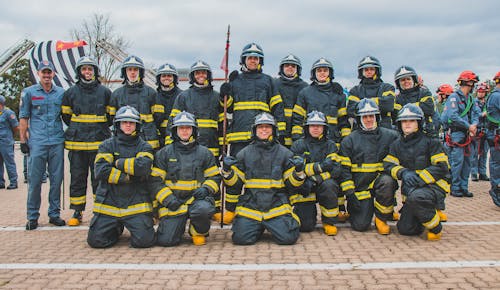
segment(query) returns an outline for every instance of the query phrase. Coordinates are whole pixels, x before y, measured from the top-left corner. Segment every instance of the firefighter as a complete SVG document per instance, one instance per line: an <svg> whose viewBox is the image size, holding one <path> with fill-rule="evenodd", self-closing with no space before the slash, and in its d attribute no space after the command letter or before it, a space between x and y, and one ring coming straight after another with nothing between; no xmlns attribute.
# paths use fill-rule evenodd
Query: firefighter
<svg viewBox="0 0 500 290"><path fill-rule="evenodd" d="M479 109L475 104L471 93L475 83L479 81L478 77L474 72L465 70L461 73L457 80L459 87L454 93L449 96L445 104L441 118L441 122L446 124L448 128L446 135L446 141L449 148L449 160L451 167L451 174L452 178L451 185L451 195L457 197L472 197L473 193L469 191L468 185L468 181L470 174L470 148L471 136L475 136L477 131L478 119L480 113Z"/></svg>
<svg viewBox="0 0 500 290"><path fill-rule="evenodd" d="M96 61L92 57L84 56L77 61L75 68L77 83L64 92L61 108L61 112L63 121L68 127L64 134L65 138L65 148L69 151L68 156L70 163L70 171L71 175L70 188L70 209L74 209L74 214L68 222L68 226L79 226L82 220L82 213L85 209L86 203L87 184L89 169L91 178L92 192L94 196L97 188L97 182L94 175L94 162L99 145L106 139L111 138L110 123L106 111L111 95L111 91L100 83L99 78L99 69Z"/></svg>
<svg viewBox="0 0 500 290"><path fill-rule="evenodd" d="M198 127L198 131L197 142L201 145L206 146L213 154L217 158L220 154L220 150L219 141L222 135L223 108L219 102L219 92L213 90L212 81L212 72L210 67L205 61L197 60L190 68L189 76L190 88L182 92L175 101L169 118L173 118L182 111L188 112L194 115L197 121Z"/></svg>
<svg viewBox="0 0 500 290"><path fill-rule="evenodd" d="M95 162L95 177L99 182L94 203L94 215L90 223L87 241L92 248L105 248L110 247L117 243L125 226L131 234L130 245L135 248L144 248L153 246L156 239L153 224L151 199L148 190L148 178L151 174L151 170L153 163L153 150L150 144L140 138L141 122L140 114L134 107L124 106L117 111L114 120L114 136L104 141L99 147Z"/></svg>
<svg viewBox="0 0 500 290"><path fill-rule="evenodd" d="M390 175L383 173L383 160L389 151L389 146L399 138L396 131L379 126L380 118L380 110L373 99L365 98L358 102L356 116L359 129L354 131L342 141L340 149L342 164L341 188L347 198L347 208L350 215L349 220L353 229L357 231L365 231L369 229L375 212L375 224L379 234L386 235L390 233L390 228L387 224L388 220L394 219L395 192L397 188L397 184Z"/></svg>
<svg viewBox="0 0 500 290"><path fill-rule="evenodd" d="M232 228L233 233L232 240L234 244L243 245L255 244L260 238L265 230L271 233L272 237L277 244L286 245L294 244L298 240L300 223L299 218L295 215L289 202L289 193L294 191L303 184L306 176L304 172L306 162L299 156L293 157L293 153L285 147L279 144L276 139L278 128L274 117L268 113L263 113L256 116L252 132L252 142L238 153L236 157L228 156L224 157L222 170L225 184L237 192L241 192L244 187L243 194L237 199L236 214Z"/></svg>
<svg viewBox="0 0 500 290"><path fill-rule="evenodd" d="M157 231L157 241L160 246L175 246L181 242L186 226L187 220L190 219L189 231L194 245L202 245L206 243L205 238L208 234L210 228L211 218L215 211L214 197L219 193L219 186L221 178L213 153L205 146L198 144L198 127L194 115L188 112L182 111L177 114L173 120L171 131L173 143L166 146L156 153L153 171L152 189L151 191L160 206L159 211L160 222Z"/></svg>
<svg viewBox="0 0 500 290"><path fill-rule="evenodd" d="M277 122L278 134L273 137L282 144L285 144L286 126L284 111L284 105L281 97L272 77L261 72L264 64L264 53L261 47L255 43L250 43L244 47L240 56L241 74L236 71L231 72L228 83L221 84L220 93L220 102L222 105L224 96L228 96L227 105L227 112L232 114L232 121L229 125L226 139L230 146L230 155L234 157L240 151L252 141L252 127L256 115L264 112L271 113ZM233 192L232 189L227 189L225 195L225 207L224 216L217 214L213 217L220 223L221 218L225 224L231 223L234 216L235 207L240 192Z"/></svg>
<svg viewBox="0 0 500 290"><path fill-rule="evenodd" d="M420 107L424 113L424 133L425 133L432 137L438 137L438 131L434 120L435 112L434 99L431 92L424 86L419 85L418 76L416 72L412 67L406 66L401 66L396 71L394 77L395 84L399 91L399 93L395 100L394 109L394 121L400 109L405 105L409 103L413 103Z"/></svg>
<svg viewBox="0 0 500 290"><path fill-rule="evenodd" d="M489 163L491 188L489 192L495 205L500 207L500 71L495 74L493 79L496 84L488 99L486 107L487 109L487 118L489 122L488 125L487 138L490 148L490 159Z"/></svg>
<svg viewBox="0 0 500 290"><path fill-rule="evenodd" d="M18 189L18 178L15 160L14 157L14 136L19 130L19 122L15 113L9 108L5 106L6 98L0 94L0 189L6 188L8 190ZM4 172L4 164L7 171L10 184L6 187L5 185Z"/></svg>
<svg viewBox="0 0 500 290"><path fill-rule="evenodd" d="M350 134L350 125L347 119L345 97L342 86L338 83L333 81L334 77L334 69L332 63L325 58L321 58L312 64L311 72L311 85L300 91L298 98L293 110L292 129L292 139L297 140L303 135L303 126L308 114L314 110L319 111L325 114L329 128L328 131L328 137L337 144L340 144L342 138Z"/></svg>
<svg viewBox="0 0 500 290"><path fill-rule="evenodd" d="M379 126L387 128L392 128L392 122L391 118L394 108L395 90L394 86L384 82L381 78L382 74L382 68L378 59L372 56L366 56L358 63L358 79L360 79L360 83L352 88L349 92L349 95L347 103L347 113L349 118L357 119L356 116L357 103L364 98L371 98L377 103L381 112L381 118ZM355 129L360 124L355 124Z"/></svg>
<svg viewBox="0 0 500 290"><path fill-rule="evenodd" d="M403 206L400 211L401 215L397 225L399 233L405 235L419 235L427 228L427 236L427 240L440 240L442 233L442 227L437 207L437 200L444 198L449 189L449 182L445 179L449 178L449 169L448 159L439 141L424 134L425 115L421 108L412 103L408 103L399 111L396 123L402 137L391 145L389 153L384 160L385 172L394 178L402 181L401 191L403 198Z"/></svg>
<svg viewBox="0 0 500 290"><path fill-rule="evenodd" d="M486 172L487 159L489 148L486 138L487 122L486 113L486 101L490 90L489 85L485 82L478 84L476 91L475 103L478 107L481 113L480 113L477 132L472 141L471 142L471 180L476 182L480 180L485 181L489 181L489 178Z"/></svg>
<svg viewBox="0 0 500 290"><path fill-rule="evenodd" d="M156 72L157 94L157 106L154 115L154 119L157 121L156 125L160 132L160 147L164 147L165 144L171 144L170 133L168 127L168 121L175 99L182 91L178 86L178 73L175 67L169 63L165 63L158 68Z"/></svg>
<svg viewBox="0 0 500 290"><path fill-rule="evenodd" d="M338 201L339 185L337 179L340 174L340 159L337 153L338 149L335 143L327 137L328 124L325 115L318 111L313 111L307 115L308 117L304 127L304 137L294 142L290 150L297 156L304 157L306 162L305 173L308 176L297 194L290 196L290 202L294 208L294 212L300 218L301 224L300 231L305 232L312 232L316 226L317 216L316 202L318 202L320 208L323 227L325 234L332 236L337 234L337 229L334 224L337 220L339 212Z"/></svg>
<svg viewBox="0 0 500 290"><path fill-rule="evenodd" d="M114 118L117 108L128 105L134 107L140 114L142 122L141 129L142 127L141 137L147 142L156 150L160 148L159 133L156 124L160 123L159 120L154 120L154 113L161 108L157 103L157 98L155 90L144 83L145 68L142 60L138 56L131 55L124 60L121 66L121 76L123 79L123 86L113 91L110 101L110 105L108 111L110 116Z"/></svg>
<svg viewBox="0 0 500 290"><path fill-rule="evenodd" d="M279 77L275 79L276 86L282 98L284 105L284 109L286 124L285 142L284 144L288 149L292 144L292 138L291 134L292 130L292 114L293 108L297 100L299 92L304 88L307 87L307 83L301 79L302 66L300 59L293 54L289 54L281 60L279 68Z"/></svg>

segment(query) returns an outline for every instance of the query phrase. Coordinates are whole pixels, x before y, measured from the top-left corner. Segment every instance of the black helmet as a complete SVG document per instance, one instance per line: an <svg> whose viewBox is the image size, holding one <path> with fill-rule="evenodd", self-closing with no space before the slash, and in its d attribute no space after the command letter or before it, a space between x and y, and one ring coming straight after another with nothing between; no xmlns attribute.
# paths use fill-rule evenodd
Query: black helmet
<svg viewBox="0 0 500 290"><path fill-rule="evenodd" d="M406 66L400 66L396 71L394 75L395 84L399 90L403 90L402 89L400 85L400 79L404 78L405 77L410 77L412 78L414 82L414 86L418 86L418 76L416 72L412 67Z"/></svg>
<svg viewBox="0 0 500 290"><path fill-rule="evenodd" d="M409 104L404 105L400 111L398 113L396 121L397 125L397 126L402 133L401 122L401 121L406 120L417 120L420 131L423 128L424 114L421 108L416 105L417 104L411 103L407 103Z"/></svg>
<svg viewBox="0 0 500 290"><path fill-rule="evenodd" d="M308 129L309 125L320 125L324 126L323 136L327 136L328 134L328 128L327 119L324 113L321 112L316 110L314 110L307 114L306 124L305 122L304 129L304 134L307 136L311 135L310 134Z"/></svg>
<svg viewBox="0 0 500 290"><path fill-rule="evenodd" d="M310 70L311 75L310 80L313 81L317 81L315 71L316 69L321 67L325 67L329 68L330 73L329 75L330 81L334 79L334 70L333 66L331 62L325 58L321 57L312 64L311 71Z"/></svg>
<svg viewBox="0 0 500 290"><path fill-rule="evenodd" d="M375 101L369 98L364 98L357 103L355 116L358 124L363 130L365 129L362 122L362 117L364 116L371 115L375 115L376 122L379 123L380 121L380 111L378 106Z"/></svg>
<svg viewBox="0 0 500 290"><path fill-rule="evenodd" d="M135 122L136 124L136 132L140 131L141 120L140 115L140 114L134 107L126 105L120 108L119 109L116 113L113 123L114 125L114 129L115 133L119 131L120 130L121 132L120 126L120 122L125 121L131 122Z"/></svg>
<svg viewBox="0 0 500 290"><path fill-rule="evenodd" d="M190 68L189 77L189 82L190 84L194 84L195 82L194 72L197 71L203 70L207 71L207 78L208 84L204 84L206 85L210 85L212 81L212 72L210 67L206 62L199 60L193 64Z"/></svg>
<svg viewBox="0 0 500 290"><path fill-rule="evenodd" d="M302 67L300 59L296 56L292 54L289 54L281 60L279 70L279 74L283 76L285 76L283 68L284 64L293 64L297 66L297 75L300 76L301 74Z"/></svg>
<svg viewBox="0 0 500 290"><path fill-rule="evenodd" d="M257 138L256 131L257 126L263 124L268 124L272 126L273 128L273 138L277 138L278 130L277 125L274 117L270 114L266 112L265 112L258 114L255 118L255 119L254 123L252 127L252 138L256 139Z"/></svg>
<svg viewBox="0 0 500 290"><path fill-rule="evenodd" d="M161 85L160 80L160 76L163 74L172 74L174 79L173 82L176 86L178 83L178 73L175 66L172 65L168 63L165 63L158 68L156 72L156 77L157 85L159 86Z"/></svg>
<svg viewBox="0 0 500 290"><path fill-rule="evenodd" d="M377 77L381 77L382 73L381 66L379 60L376 58L370 55L366 56L359 62L358 67L358 77L359 79L363 79L363 69L369 67L374 67L376 70L376 75Z"/></svg>
<svg viewBox="0 0 500 290"><path fill-rule="evenodd" d="M243 47L241 55L240 58L240 65L245 66L245 61L247 56L254 56L259 57L260 61L259 62L260 66L264 66L264 53L260 45L259 45L255 43L250 43Z"/></svg>
<svg viewBox="0 0 500 290"><path fill-rule="evenodd" d="M144 74L145 68L143 61L138 57L133 55L126 57L121 66L121 78L122 78L126 80L127 79L126 70L127 67L135 67L139 68L139 80L141 80L144 78Z"/></svg>
<svg viewBox="0 0 500 290"><path fill-rule="evenodd" d="M194 115L188 112L184 111L178 113L173 119L171 127L171 136L173 140L179 141L180 139L178 135L177 134L177 130L176 128L180 126L190 126L194 129L193 130L191 137L194 139L196 139L198 135L198 131L197 128L198 128L196 119Z"/></svg>
<svg viewBox="0 0 500 290"><path fill-rule="evenodd" d="M88 65L93 67L94 71L94 77L96 80L99 76L99 68L97 63L93 57L89 56L82 56L76 63L75 67L76 79L79 80L81 79L81 67L85 65Z"/></svg>

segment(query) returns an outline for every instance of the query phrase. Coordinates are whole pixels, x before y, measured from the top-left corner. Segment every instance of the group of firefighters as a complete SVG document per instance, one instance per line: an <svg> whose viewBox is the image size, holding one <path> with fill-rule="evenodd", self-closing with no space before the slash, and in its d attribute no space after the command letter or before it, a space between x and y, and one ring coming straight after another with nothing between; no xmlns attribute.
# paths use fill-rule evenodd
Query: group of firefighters
<svg viewBox="0 0 500 290"><path fill-rule="evenodd" d="M212 86L212 71L205 61L197 61L190 67L188 89L183 91L178 88L178 72L172 64L161 65L156 72L157 90L143 84L145 66L138 56L128 56L121 65L122 86L112 92L99 82L99 67L94 59L85 55L76 64L77 83L60 95L60 99L51 101L36 94L54 94L54 87L43 87L44 77L54 73L53 65L46 61L39 66L40 83L23 91L21 110L21 150L30 157L27 231L38 227L41 177L46 168L35 162L37 128L36 117L49 122L46 134L59 134L50 128L59 112L68 128L64 133L64 146L69 152L71 178L70 189L70 208L75 211L68 225L79 226L86 204L87 178L90 171L94 196L94 214L90 223L87 242L91 247L102 248L114 245L126 227L131 234L131 247L174 246L182 242L188 221L188 231L195 245L205 245L212 220L232 226L232 241L237 245L255 244L267 229L277 244L295 244L301 232L311 232L316 228L318 203L324 233L329 236L337 235L336 223L348 220L353 230L368 231L374 218L377 232L385 236L391 232L387 221L396 220L399 234L419 235L425 232L428 240L440 240L443 222L447 220L444 199L449 192L454 196L473 196L468 190L470 163L468 151L471 138L477 136L479 117L487 118L485 130L490 148L491 195L495 204L500 207L500 156L497 147L500 137L500 72L495 75L496 88L490 95L482 115L471 94L479 79L472 71L460 73L457 90L445 85L437 89L443 109L439 115L432 93L420 83L416 71L408 66L401 66L395 73L395 86L382 81L382 66L376 57L366 56L358 64L359 85L352 87L347 98L342 86L334 80L334 66L323 57L312 64L309 85L301 79L302 67L300 59L291 54L282 59L276 79L262 72L264 53L259 45L252 43L243 48L240 58L241 70L232 72L218 93ZM59 216L55 185L60 184L50 150L42 157L49 165L51 184L49 216L54 225L66 224ZM397 212L396 192L401 184L402 208ZM479 172L482 180L488 178L485 172ZM439 135L446 131L446 143Z"/></svg>

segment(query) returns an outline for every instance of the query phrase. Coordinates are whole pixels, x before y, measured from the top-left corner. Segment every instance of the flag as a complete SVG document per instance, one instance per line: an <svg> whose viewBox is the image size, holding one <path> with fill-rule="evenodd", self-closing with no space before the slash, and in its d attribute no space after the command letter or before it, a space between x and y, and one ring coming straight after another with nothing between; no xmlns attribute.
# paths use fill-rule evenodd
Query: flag
<svg viewBox="0 0 500 290"><path fill-rule="evenodd" d="M227 53L224 53L224 54L220 67L227 75L228 72L228 67L226 66L227 60Z"/></svg>
<svg viewBox="0 0 500 290"><path fill-rule="evenodd" d="M54 84L63 88L67 89L76 82L75 75L75 69L76 61L81 57L85 55L84 46L88 44L82 40L73 42L51 41L47 41L41 42L31 49L30 54L30 74L32 82L34 83L38 82L37 68L39 63L44 60L47 60L52 62L55 68Z"/></svg>

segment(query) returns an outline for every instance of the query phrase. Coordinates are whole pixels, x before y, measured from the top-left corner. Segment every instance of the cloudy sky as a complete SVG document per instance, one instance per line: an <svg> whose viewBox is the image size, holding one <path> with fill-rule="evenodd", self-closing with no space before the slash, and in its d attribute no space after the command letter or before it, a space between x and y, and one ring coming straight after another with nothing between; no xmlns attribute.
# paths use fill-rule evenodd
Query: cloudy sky
<svg viewBox="0 0 500 290"><path fill-rule="evenodd" d="M356 68L360 59L366 55L373 55L381 61L383 68L383 80L392 83L394 71L401 65L413 66L433 92L440 83L454 83L461 70L474 70L482 80L491 79L500 68L500 40L498 36L500 1L453 1L449 0L393 1L384 0L370 1L328 1L324 0L294 1L241 1L237 0L175 1L93 1L26 1L10 1L0 10L0 53L20 39L27 38L36 42L47 40L71 41L70 30L80 27L84 19L90 19L94 13L108 14L116 32L131 43L127 51L142 57L146 64L155 67L167 61L179 67L188 67L199 58L205 60L212 66L215 76L222 77L224 72L219 67L224 52L227 24L231 25L230 69L236 69L242 47L249 42L255 42L261 45L265 54L264 72L276 76L280 59L289 53L293 53L301 58L303 66L303 78L307 80L312 63L320 57L326 57L334 63L336 80L346 87L351 87L358 82Z"/></svg>

